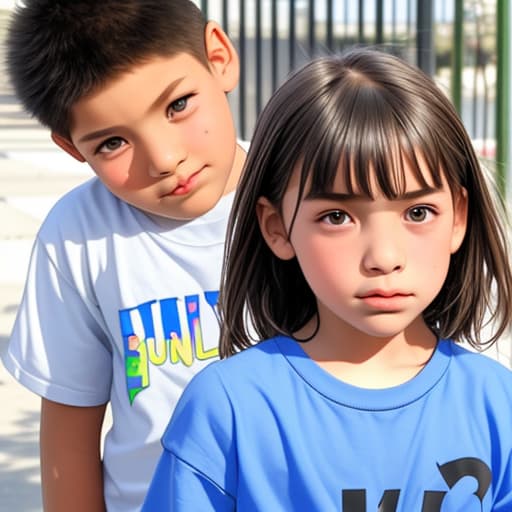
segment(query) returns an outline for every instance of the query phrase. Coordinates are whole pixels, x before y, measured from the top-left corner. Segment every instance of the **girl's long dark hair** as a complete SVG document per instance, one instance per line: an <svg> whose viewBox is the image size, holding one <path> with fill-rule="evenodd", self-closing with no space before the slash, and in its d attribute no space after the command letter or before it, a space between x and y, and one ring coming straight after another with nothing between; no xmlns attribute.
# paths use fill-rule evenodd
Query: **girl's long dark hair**
<svg viewBox="0 0 512 512"><path fill-rule="evenodd" d="M441 174L445 176L454 196L464 187L467 191L469 208L466 236L461 247L452 257L447 278L440 293L423 313L427 325L439 335L459 341L464 339L477 348L495 342L510 326L512 319L512 274L507 250L504 206L483 173L467 133L451 103L430 78L418 69L393 56L373 50L357 49L342 55L320 58L311 62L290 77L274 94L258 120L239 187L235 199L228 232L220 296L221 324L220 355L226 357L258 341L280 334L292 335L317 313L316 298L306 282L296 259L284 262L273 255L261 235L256 215L256 201L263 196L279 209L292 172L300 165L302 170L300 199L303 195L332 189L336 172L344 172L349 191L358 189L372 198L371 177L375 173L379 188L390 199L404 192L404 161L411 167L420 185L426 185L418 160L419 154L425 160L435 187L441 187ZM485 344L480 338L481 329L488 310L495 332ZM305 182L309 177L312 189L304 191Z"/></svg>

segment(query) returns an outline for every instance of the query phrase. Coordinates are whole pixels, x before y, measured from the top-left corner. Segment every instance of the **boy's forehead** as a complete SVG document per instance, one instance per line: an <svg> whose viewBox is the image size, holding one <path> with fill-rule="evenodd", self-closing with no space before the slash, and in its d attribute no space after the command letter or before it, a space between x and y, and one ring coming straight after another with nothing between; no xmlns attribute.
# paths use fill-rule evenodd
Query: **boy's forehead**
<svg viewBox="0 0 512 512"><path fill-rule="evenodd" d="M137 116L139 112L151 109L162 100L166 100L180 84L185 82L191 86L199 84L210 72L198 59L188 53L180 53L175 55L165 56L152 56L114 75L75 103L71 109L71 131L74 136L82 137L84 133L96 128L100 124L105 124L105 127L124 121L129 122L131 116Z"/></svg>

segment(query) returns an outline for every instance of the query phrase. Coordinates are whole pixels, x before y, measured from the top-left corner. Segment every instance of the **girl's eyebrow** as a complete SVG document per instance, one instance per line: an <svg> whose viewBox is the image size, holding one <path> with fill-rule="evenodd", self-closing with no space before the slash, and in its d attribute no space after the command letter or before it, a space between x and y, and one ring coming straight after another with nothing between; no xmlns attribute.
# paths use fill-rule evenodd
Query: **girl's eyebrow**
<svg viewBox="0 0 512 512"><path fill-rule="evenodd" d="M336 201L348 201L367 200L368 196L364 194L345 193L324 191L325 192L320 191L316 192L311 192L305 196L304 200L326 199ZM423 188L406 192L392 199L395 201L416 199L438 193L443 189L441 188L425 187Z"/></svg>

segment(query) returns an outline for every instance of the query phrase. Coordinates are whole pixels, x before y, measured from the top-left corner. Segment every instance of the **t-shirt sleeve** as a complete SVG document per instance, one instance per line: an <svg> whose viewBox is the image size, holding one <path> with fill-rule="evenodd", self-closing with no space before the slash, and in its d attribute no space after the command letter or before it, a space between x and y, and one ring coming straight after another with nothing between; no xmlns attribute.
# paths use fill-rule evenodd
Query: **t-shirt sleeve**
<svg viewBox="0 0 512 512"><path fill-rule="evenodd" d="M73 279L71 273L65 271L64 250L58 251L54 246L48 247L37 236L33 249L25 288L7 351L3 357L4 366L21 384L42 397L61 403L78 406L93 406L109 401L112 372L112 357L109 349L100 310Z"/></svg>
<svg viewBox="0 0 512 512"><path fill-rule="evenodd" d="M169 511L178 512L206 512L210 511L221 512L231 512L236 510L235 500L204 475L169 451L165 449L159 462L141 512Z"/></svg>
<svg viewBox="0 0 512 512"><path fill-rule="evenodd" d="M233 412L229 396L216 369L223 361L211 364L193 378L182 395L162 439L164 451L152 484L152 493L162 492L162 487L171 494L165 498L172 505L169 509L162 506L161 510L233 510L237 492L237 481L238 469L236 447L236 430ZM195 503L191 508L182 507L181 503ZM195 507L196 499L204 503L204 507ZM220 509L211 506L217 501L223 505ZM197 494L190 490L197 487ZM151 502L156 504L155 498L151 497ZM189 488L191 479L195 483ZM147 510L160 510L159 508Z"/></svg>

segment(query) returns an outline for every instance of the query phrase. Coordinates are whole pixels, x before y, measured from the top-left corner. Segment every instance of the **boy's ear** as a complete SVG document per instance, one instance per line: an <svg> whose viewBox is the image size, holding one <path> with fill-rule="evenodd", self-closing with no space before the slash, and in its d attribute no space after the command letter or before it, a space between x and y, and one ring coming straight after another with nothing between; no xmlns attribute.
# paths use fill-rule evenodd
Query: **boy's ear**
<svg viewBox="0 0 512 512"><path fill-rule="evenodd" d="M456 194L453 200L454 217L452 230L451 253L454 254L461 246L465 236L467 228L468 202L468 196L466 188L461 188Z"/></svg>
<svg viewBox="0 0 512 512"><path fill-rule="evenodd" d="M55 144L59 145L58 146L80 162L85 162L85 159L70 140L52 131L51 137Z"/></svg>
<svg viewBox="0 0 512 512"><path fill-rule="evenodd" d="M205 45L207 58L212 72L218 77L225 93L233 90L238 83L240 70L239 58L235 48L227 35L218 23L211 21L207 23L205 30Z"/></svg>
<svg viewBox="0 0 512 512"><path fill-rule="evenodd" d="M256 209L257 216L261 233L267 244L273 253L279 258L283 260L288 260L295 257L295 252L289 240L288 234L280 213L271 203L266 197L260 197L257 202Z"/></svg>

